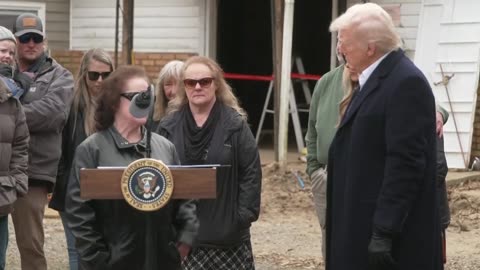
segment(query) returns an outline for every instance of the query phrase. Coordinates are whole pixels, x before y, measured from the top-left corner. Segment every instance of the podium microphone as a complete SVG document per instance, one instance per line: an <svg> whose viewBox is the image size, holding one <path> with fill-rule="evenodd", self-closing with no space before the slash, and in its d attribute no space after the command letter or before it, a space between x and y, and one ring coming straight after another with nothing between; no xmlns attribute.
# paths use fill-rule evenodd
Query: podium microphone
<svg viewBox="0 0 480 270"><path fill-rule="evenodd" d="M153 121L154 101L155 101L154 90L154 86L150 85L146 91L138 94L133 97L130 104L129 111L133 117L138 118L143 118L148 116L146 126L146 144L145 149L147 158L151 158L151 129Z"/></svg>
<svg viewBox="0 0 480 270"><path fill-rule="evenodd" d="M136 95L135 95L131 101L129 109L130 113L136 118L143 118L147 116L153 107L154 99L153 87L154 86L150 85L147 90Z"/></svg>

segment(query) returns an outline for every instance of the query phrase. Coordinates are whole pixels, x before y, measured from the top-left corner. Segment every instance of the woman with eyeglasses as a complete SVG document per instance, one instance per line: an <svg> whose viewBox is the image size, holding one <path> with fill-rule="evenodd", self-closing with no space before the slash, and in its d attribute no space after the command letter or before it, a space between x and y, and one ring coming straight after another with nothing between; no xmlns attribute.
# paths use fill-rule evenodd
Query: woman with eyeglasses
<svg viewBox="0 0 480 270"><path fill-rule="evenodd" d="M74 238L70 230L66 225L65 206L65 199L67 192L68 181L76 148L82 142L89 136L95 132L95 121L94 116L97 103L97 99L101 91L101 84L106 77L114 70L112 59L108 53L102 49L89 49L83 56L76 78L74 92L74 96L67 122L63 130L62 147L62 154L58 170L57 178L52 197L49 203L49 207L58 210L64 227L67 242L70 270L74 270L78 269L78 255L75 246Z"/></svg>
<svg viewBox="0 0 480 270"><path fill-rule="evenodd" d="M156 98L153 119L156 127L163 116L165 115L168 104L169 101L173 99L176 95L180 78L182 68L184 63L178 60L174 60L169 62L163 67L159 73L156 88L156 92L155 94Z"/></svg>
<svg viewBox="0 0 480 270"><path fill-rule="evenodd" d="M199 200L197 204L197 213L200 223L199 232L192 250L183 263L183 269L201 269L224 270L237 269L255 269L250 237L250 225L259 218L262 173L257 145L246 121L246 113L240 106L230 87L224 79L223 72L217 63L206 57L196 56L187 60L182 70L182 80L175 99L169 104L168 113L160 122L158 132L171 141L176 147L182 164L188 165L205 164L214 164L229 165L217 171L217 198L212 200Z"/></svg>
<svg viewBox="0 0 480 270"><path fill-rule="evenodd" d="M196 234L198 222L195 212L195 204L189 200L171 200L161 209L150 213L139 211L128 204L124 199L110 200L81 199L80 194L80 168L96 168L102 166L128 166L131 162L145 157L146 136L144 126L148 117L136 118L130 112L131 103L134 96L149 90L149 80L143 68L132 66L122 66L116 70L103 82L95 114L95 132L77 147L70 177L66 202L67 222L75 238L81 269L149 270L153 269L172 270L180 269L181 252L189 249ZM151 134L151 157L170 165L179 163L175 147L172 143L157 134ZM148 238L148 251L156 255L155 262L158 267L147 269L145 264ZM153 222L155 230L146 236L146 220Z"/></svg>

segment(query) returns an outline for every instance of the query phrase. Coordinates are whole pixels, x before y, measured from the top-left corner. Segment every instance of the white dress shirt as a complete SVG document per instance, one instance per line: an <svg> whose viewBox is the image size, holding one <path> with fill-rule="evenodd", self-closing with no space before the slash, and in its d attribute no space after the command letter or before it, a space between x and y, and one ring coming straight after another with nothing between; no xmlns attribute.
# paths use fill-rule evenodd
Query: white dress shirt
<svg viewBox="0 0 480 270"><path fill-rule="evenodd" d="M383 59L387 57L390 53L389 51L388 53L387 53L378 59L364 70L359 76L359 90L361 91L363 87L363 86L374 71Z"/></svg>

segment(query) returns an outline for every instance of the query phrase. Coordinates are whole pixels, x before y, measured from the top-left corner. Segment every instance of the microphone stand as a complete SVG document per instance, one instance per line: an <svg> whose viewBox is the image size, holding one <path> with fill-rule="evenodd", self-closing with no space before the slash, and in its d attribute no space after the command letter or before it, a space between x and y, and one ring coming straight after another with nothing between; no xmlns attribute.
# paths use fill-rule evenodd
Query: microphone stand
<svg viewBox="0 0 480 270"><path fill-rule="evenodd" d="M151 137L153 121L154 108L152 107L149 112L146 125L146 147L145 145L146 158L151 158ZM153 96L152 98L154 98Z"/></svg>
<svg viewBox="0 0 480 270"><path fill-rule="evenodd" d="M131 101L131 106L129 110L133 117L140 118L144 118L147 114L147 120L145 124L146 133L145 154L145 158L151 158L151 141L155 98L154 91L154 86L150 85L145 92L140 93L134 96ZM158 233L154 225L154 213L145 212L145 221L144 228L145 236L144 249L145 258L143 269L150 270L154 270L158 269L157 251L159 246L158 239Z"/></svg>
<svg viewBox="0 0 480 270"><path fill-rule="evenodd" d="M146 248L145 252L146 260L145 265L145 269L150 270L158 269L156 258L156 251L158 250L157 235L156 231L153 224L153 213L147 212L146 215L145 248ZM148 114L146 126L146 143L145 148L146 158L151 158L151 140L154 109L153 105ZM153 86L150 86L149 89L151 97L154 101L153 104L155 104L155 98L154 93Z"/></svg>

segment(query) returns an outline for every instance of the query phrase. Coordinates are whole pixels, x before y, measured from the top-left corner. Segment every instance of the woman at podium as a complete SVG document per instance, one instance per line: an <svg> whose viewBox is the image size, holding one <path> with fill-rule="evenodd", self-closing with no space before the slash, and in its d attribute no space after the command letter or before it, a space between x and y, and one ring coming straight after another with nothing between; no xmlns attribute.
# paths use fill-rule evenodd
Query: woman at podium
<svg viewBox="0 0 480 270"><path fill-rule="evenodd" d="M79 145L76 151L69 182L66 204L67 222L75 237L77 250L80 258L80 269L151 270L175 270L180 268L181 253L185 256L193 242L198 226L198 222L195 212L195 206L191 201L171 200L161 209L153 212L142 212L128 204L125 200L91 200L81 198L79 178L81 168L88 168L128 166L132 162L145 157L146 135L142 126L146 123L146 117L136 118L131 113L132 99L149 88L149 80L143 68L132 66L123 66L114 71L103 83L95 116L96 122L96 132ZM179 163L174 145L157 134L151 134L151 158L163 161L167 165ZM147 234L147 222L154 224L154 230ZM154 253L155 257L149 256L145 255ZM147 190L146 184L142 187Z"/></svg>
<svg viewBox="0 0 480 270"><path fill-rule="evenodd" d="M166 116L160 122L158 132L174 143L182 164L186 165L205 164L231 165L227 168L220 168L217 174L217 198L210 200L199 200L197 204L197 214L200 221L200 228L192 250L183 263L183 269L199 270L204 269L224 270L239 269L255 269L250 238L250 224L258 219L260 206L261 182L262 175L258 150L255 140L246 122L246 115L223 76L223 72L217 63L208 58L196 56L187 60L184 65L180 85L175 99L169 105Z"/></svg>

